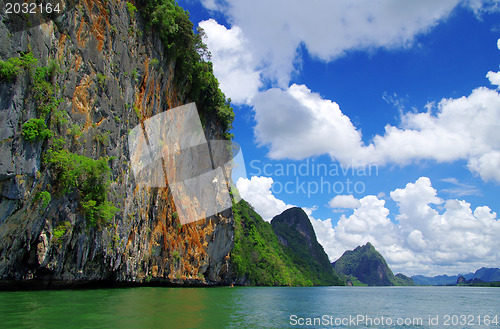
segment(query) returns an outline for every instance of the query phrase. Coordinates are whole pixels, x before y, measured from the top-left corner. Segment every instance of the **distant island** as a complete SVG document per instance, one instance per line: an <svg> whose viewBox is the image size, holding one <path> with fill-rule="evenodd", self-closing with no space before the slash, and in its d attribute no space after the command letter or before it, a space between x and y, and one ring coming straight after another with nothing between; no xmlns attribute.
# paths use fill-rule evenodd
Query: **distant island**
<svg viewBox="0 0 500 329"><path fill-rule="evenodd" d="M420 275L411 276L416 285L430 285L439 286L460 285L483 286L500 286L500 268L488 268L484 267L480 269L473 273L461 274L452 276L442 275L431 277Z"/></svg>
<svg viewBox="0 0 500 329"><path fill-rule="evenodd" d="M347 251L336 261L331 264L339 274L340 273L345 280L347 285L383 286L410 286L415 285L412 279L402 274L394 275L381 254L376 250L372 244L368 242L366 245L357 247L356 249Z"/></svg>

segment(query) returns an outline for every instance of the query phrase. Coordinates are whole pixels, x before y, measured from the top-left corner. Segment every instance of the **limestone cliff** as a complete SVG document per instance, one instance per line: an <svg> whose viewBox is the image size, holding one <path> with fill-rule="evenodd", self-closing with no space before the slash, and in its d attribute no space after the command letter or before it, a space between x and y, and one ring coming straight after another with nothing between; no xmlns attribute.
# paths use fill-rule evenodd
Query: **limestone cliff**
<svg viewBox="0 0 500 329"><path fill-rule="evenodd" d="M150 188L136 185L130 166L127 141L128 132L143 121L161 112L193 101L189 81L176 75L180 59L170 56L157 32L150 33L139 13L140 3L133 4L117 0L82 0L71 4L62 2L65 10L56 17L20 28L20 23L4 14L0 23L0 57L4 70L0 83L0 280L37 281L49 284L96 281L129 282L161 282L169 284L221 284L228 280L228 261L233 242L234 221L231 210L193 223L180 225L169 188ZM52 165L46 159L55 148L94 161L101 158L110 169L110 181L106 183L105 197L97 203L117 208L107 213L108 220L92 224L89 220L98 209L95 203L83 202L85 196L77 188L63 189L54 168L60 165L54 159ZM207 140L222 139L225 131L215 110L201 107L200 113ZM34 128L35 135L28 135L27 122L39 124Z"/></svg>

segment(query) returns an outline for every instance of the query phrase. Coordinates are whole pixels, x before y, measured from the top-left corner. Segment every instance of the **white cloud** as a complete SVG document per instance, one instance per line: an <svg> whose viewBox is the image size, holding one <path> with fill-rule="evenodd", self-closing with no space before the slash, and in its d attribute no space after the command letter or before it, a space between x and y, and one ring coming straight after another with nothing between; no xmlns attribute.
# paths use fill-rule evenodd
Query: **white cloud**
<svg viewBox="0 0 500 329"><path fill-rule="evenodd" d="M446 188L441 190L442 193L447 193L450 195L457 197L469 196L473 195L482 196L482 194L480 190L475 186L466 184L459 182L456 178L452 177L449 178L441 179L441 181L451 184L454 187Z"/></svg>
<svg viewBox="0 0 500 329"><path fill-rule="evenodd" d="M411 45L416 35L427 32L447 16L460 1L456 0L444 0L440 1L428 0L414 1L384 0L380 1L362 0L353 1L349 0L326 1L316 0L307 3L297 0L277 0L273 1L259 0L250 1L242 0L226 0L224 6L219 6L219 10L227 15L232 25L240 27L249 43L249 48L259 63L266 68L264 72L265 78L276 82L282 87L288 86L291 76L300 64L299 47L304 46L310 54L324 61L329 61L339 57L351 50L367 50L381 47L386 48L405 47ZM217 7L213 1L203 0L210 10Z"/></svg>
<svg viewBox="0 0 500 329"><path fill-rule="evenodd" d="M489 71L486 76L489 80L491 84L498 86L499 90L500 88L500 72L497 72ZM497 47L500 51L500 39L498 39L497 42Z"/></svg>
<svg viewBox="0 0 500 329"><path fill-rule="evenodd" d="M380 252L386 251L385 248L398 244L398 237L396 233L394 224L388 219L389 211L385 206L385 200L379 200L376 196L369 195L360 200L361 206L353 211L355 212L349 217L342 215L335 227L335 232L337 248L333 254L329 255L334 260L341 256L346 249L352 249L367 242L371 242L375 246L380 248Z"/></svg>
<svg viewBox="0 0 500 329"><path fill-rule="evenodd" d="M236 26L228 30L225 26L218 24L213 18L205 21L200 22L199 26L203 28L206 34L205 42L212 55L211 61L213 62L214 73L220 84L221 89L234 103L239 104L249 103L252 98L258 91L262 84L260 77L260 71L256 69L256 64L251 53L248 49L249 46L240 28Z"/></svg>
<svg viewBox="0 0 500 329"><path fill-rule="evenodd" d="M252 176L251 179L239 178L236 185L241 197L252 205L257 213L262 216L264 220L269 222L275 216L281 213L285 210L295 206L287 204L281 200L277 199L272 193L271 189L273 183L273 179L269 177L264 177Z"/></svg>
<svg viewBox="0 0 500 329"><path fill-rule="evenodd" d="M220 9L219 5L216 2L216 0L201 0L203 6L207 9L212 11Z"/></svg>
<svg viewBox="0 0 500 329"><path fill-rule="evenodd" d="M329 201L328 205L332 208L340 208L353 209L358 208L361 204L359 200L357 199L352 195L338 195Z"/></svg>
<svg viewBox="0 0 500 329"><path fill-rule="evenodd" d="M500 72L495 72L489 71L486 76L489 79L491 84L495 85L500 87Z"/></svg>
<svg viewBox="0 0 500 329"><path fill-rule="evenodd" d="M444 272L439 270L440 267L445 268L448 273L472 270L477 267L496 264L500 261L500 257L496 251L500 246L500 242L495 238L500 232L500 222L496 218L496 213L492 213L488 207L478 207L473 213L468 202L454 199L445 200L443 214L437 211L430 205L442 203L441 199L437 198L437 191L432 187L429 178L422 177L414 183L407 184L405 188L391 192L391 196L398 204L400 210L398 217L400 229L399 235L407 242L403 246L412 255L414 266L412 270L416 272L421 265L425 265L435 273ZM410 267L402 262L398 267L402 269Z"/></svg>
<svg viewBox="0 0 500 329"><path fill-rule="evenodd" d="M467 0L466 3L474 12L480 19L483 14L499 11L500 7L500 1L498 0Z"/></svg>
<svg viewBox="0 0 500 329"><path fill-rule="evenodd" d="M481 178L485 181L494 180L500 182L500 151L491 151L477 158L472 158L467 167L472 171L479 174Z"/></svg>
<svg viewBox="0 0 500 329"><path fill-rule="evenodd" d="M323 98L318 94L312 92L306 86L293 84L288 90L272 89L258 94L254 99L254 107L256 124L254 131L259 145L269 145L269 157L276 159L288 158L293 159L301 159L315 155L326 154L346 165L365 165L373 163L382 165L390 163L405 164L421 160L434 160L440 162L450 162L458 160L467 160L469 169L486 180L491 179L500 181L499 161L500 145L500 96L497 91L482 87L475 89L469 96L456 99L442 99L436 107L425 112L404 114L399 127L386 125L384 135L376 135L368 146L363 143L361 133L342 112L337 103Z"/></svg>
<svg viewBox="0 0 500 329"><path fill-rule="evenodd" d="M293 84L286 91L274 88L258 94L253 100L256 124L254 131L259 145L270 145L269 157L278 159L282 158L301 159L318 154L329 153L346 162L359 156L356 152L361 152L361 134L355 128L348 117L342 113L337 103L322 98L319 94L313 93L306 86Z"/></svg>

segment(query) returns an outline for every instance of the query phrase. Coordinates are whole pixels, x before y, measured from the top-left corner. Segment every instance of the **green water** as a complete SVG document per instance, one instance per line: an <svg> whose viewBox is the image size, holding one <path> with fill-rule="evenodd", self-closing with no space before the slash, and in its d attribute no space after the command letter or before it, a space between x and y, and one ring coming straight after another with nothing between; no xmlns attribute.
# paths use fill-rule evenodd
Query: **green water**
<svg viewBox="0 0 500 329"><path fill-rule="evenodd" d="M452 287L319 287L309 288L237 287L233 288L221 287L217 288L145 288L0 292L0 328L215 328L366 328L496 328L494 315L500 317L500 288ZM324 322L307 325L308 318L321 318ZM410 325L397 325L397 319L415 322ZM356 323L351 320L359 316L361 321ZM483 320L487 318L491 320L487 326ZM429 323L430 319L438 319L434 324ZM346 322L350 316L351 322ZM389 318L392 323L388 325Z"/></svg>

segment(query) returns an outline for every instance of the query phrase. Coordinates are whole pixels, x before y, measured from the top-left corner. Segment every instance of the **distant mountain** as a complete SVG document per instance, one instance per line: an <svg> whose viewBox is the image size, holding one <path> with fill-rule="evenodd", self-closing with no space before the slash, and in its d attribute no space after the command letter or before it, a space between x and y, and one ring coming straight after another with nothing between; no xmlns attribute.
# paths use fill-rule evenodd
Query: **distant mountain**
<svg viewBox="0 0 500 329"><path fill-rule="evenodd" d="M328 257L323 248L318 242L314 230L306 213L301 208L295 207L286 210L272 219L271 224L274 232L277 236L279 241L283 246L284 250L301 271L311 280L314 285L344 285L344 283L336 273L329 261Z"/></svg>
<svg viewBox="0 0 500 329"><path fill-rule="evenodd" d="M395 276L380 253L376 250L372 244L368 242L366 245L357 248L353 250L347 251L335 262L332 265L338 273L346 277L347 281L353 284L359 283L371 286L385 286L408 285L414 285L412 279L402 274Z"/></svg>
<svg viewBox="0 0 500 329"><path fill-rule="evenodd" d="M467 274L450 276L446 275L442 275L431 277L424 276L422 275L418 275L412 276L412 278L416 285L437 285L435 286L443 285L456 284L457 281L460 276L463 276L465 280L473 279L474 273L469 273Z"/></svg>
<svg viewBox="0 0 500 329"><path fill-rule="evenodd" d="M413 281L418 285L452 285L457 283L459 277L463 277L464 281L476 282L479 280L485 282L493 282L500 281L500 269L496 268L484 268L484 267L473 273L463 274L453 275L455 276L442 275L430 277L419 275L412 276Z"/></svg>
<svg viewBox="0 0 500 329"><path fill-rule="evenodd" d="M478 279L485 282L496 282L500 281L500 269L498 268L487 268L483 267L475 272L473 279Z"/></svg>

